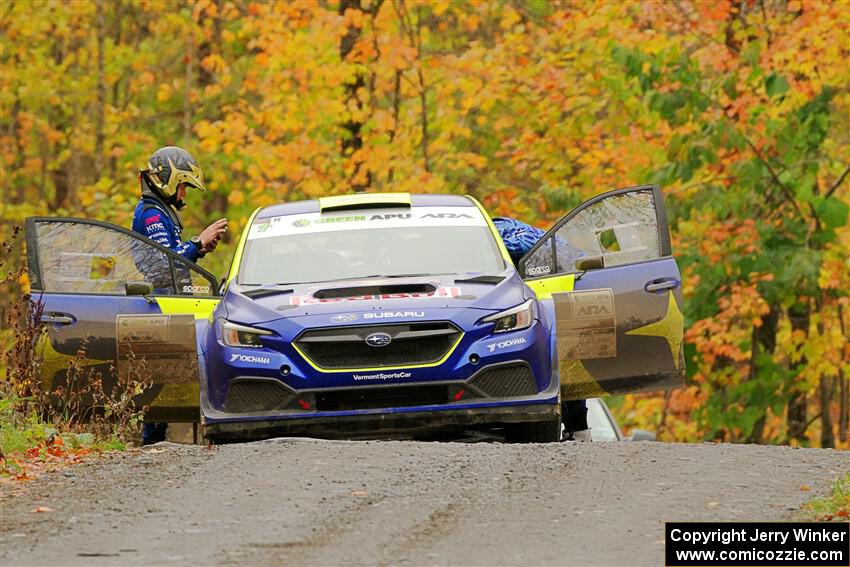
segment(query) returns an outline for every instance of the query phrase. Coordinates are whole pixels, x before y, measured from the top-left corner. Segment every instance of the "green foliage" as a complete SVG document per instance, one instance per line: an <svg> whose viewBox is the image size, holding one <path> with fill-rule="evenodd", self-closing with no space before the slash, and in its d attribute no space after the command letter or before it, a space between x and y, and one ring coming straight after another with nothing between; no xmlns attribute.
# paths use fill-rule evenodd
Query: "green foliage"
<svg viewBox="0 0 850 567"><path fill-rule="evenodd" d="M814 498L804 506L804 511L806 516L813 520L826 521L834 520L845 521L850 517L850 473L846 473L835 481L830 491L826 496Z"/></svg>

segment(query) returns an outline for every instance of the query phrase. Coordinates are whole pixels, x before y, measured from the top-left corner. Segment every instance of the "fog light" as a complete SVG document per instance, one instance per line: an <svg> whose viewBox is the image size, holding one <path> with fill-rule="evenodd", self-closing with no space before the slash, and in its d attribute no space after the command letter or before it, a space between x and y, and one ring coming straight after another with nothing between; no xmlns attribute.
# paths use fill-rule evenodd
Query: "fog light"
<svg viewBox="0 0 850 567"><path fill-rule="evenodd" d="M291 373L291 369L288 365L285 365L281 366L280 371L283 376L287 376Z"/></svg>
<svg viewBox="0 0 850 567"><path fill-rule="evenodd" d="M469 357L469 362L473 364L478 364L480 361L480 357L476 354L471 354Z"/></svg>

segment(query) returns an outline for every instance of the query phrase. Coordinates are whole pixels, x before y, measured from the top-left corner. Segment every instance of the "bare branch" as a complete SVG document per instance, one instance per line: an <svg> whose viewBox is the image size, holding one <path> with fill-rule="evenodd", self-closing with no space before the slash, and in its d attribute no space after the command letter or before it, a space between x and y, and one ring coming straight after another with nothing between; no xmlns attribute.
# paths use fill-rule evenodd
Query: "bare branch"
<svg viewBox="0 0 850 567"><path fill-rule="evenodd" d="M844 181L850 172L850 166L848 166L829 190L825 193L824 197L827 198L831 197L832 195Z"/></svg>

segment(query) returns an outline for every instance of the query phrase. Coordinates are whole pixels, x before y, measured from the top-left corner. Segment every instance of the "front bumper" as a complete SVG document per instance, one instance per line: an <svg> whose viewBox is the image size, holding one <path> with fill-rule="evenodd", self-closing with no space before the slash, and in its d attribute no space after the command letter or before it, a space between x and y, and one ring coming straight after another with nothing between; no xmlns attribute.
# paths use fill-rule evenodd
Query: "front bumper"
<svg viewBox="0 0 850 567"><path fill-rule="evenodd" d="M550 420L560 414L560 384L554 373L546 390L529 395L497 397L484 394L476 385L476 375L466 382L450 381L438 381L416 384L415 388L447 389L451 392L466 392L472 396L452 401L413 406L403 395L405 391L413 391L403 385L392 388L402 394L401 400L392 407L370 407L363 409L350 409L356 406L339 406L331 410L323 410L318 404L309 409L292 409L298 404L288 403L286 408L263 411L237 412L219 410L212 406L207 395L206 380L201 380L201 413L204 436L217 441L231 441L266 438L283 435L303 435L336 438L386 437L420 435L434 432ZM341 394L354 398L361 394L367 398L374 387L334 388L293 392L293 399L309 399L315 401L324 395L337 396Z"/></svg>
<svg viewBox="0 0 850 567"><path fill-rule="evenodd" d="M296 416L272 415L247 415L239 417L231 416L225 420L203 418L203 436L218 442L262 439L285 435L305 435L329 438L365 438L421 435L434 432L472 428L476 426L546 421L556 418L560 410L557 396L548 403L517 404L505 403L494 405L482 404L478 407L453 408L445 407L394 408L390 411L374 411L334 415L330 413L317 413Z"/></svg>

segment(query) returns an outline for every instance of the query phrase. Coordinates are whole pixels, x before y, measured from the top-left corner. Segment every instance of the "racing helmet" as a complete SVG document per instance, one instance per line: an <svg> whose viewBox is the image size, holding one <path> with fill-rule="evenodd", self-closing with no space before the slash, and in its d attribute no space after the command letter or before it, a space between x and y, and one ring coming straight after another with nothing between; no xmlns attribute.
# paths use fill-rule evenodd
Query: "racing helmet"
<svg viewBox="0 0 850 567"><path fill-rule="evenodd" d="M203 171L194 158L184 149L174 146L167 146L156 150L150 158L147 169L140 170L141 175L151 190L158 194L168 203L175 206L178 210L184 206L183 202L177 198L177 188L182 182L201 191L205 191Z"/></svg>

